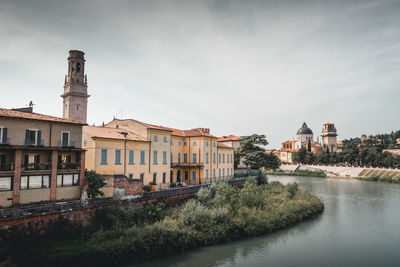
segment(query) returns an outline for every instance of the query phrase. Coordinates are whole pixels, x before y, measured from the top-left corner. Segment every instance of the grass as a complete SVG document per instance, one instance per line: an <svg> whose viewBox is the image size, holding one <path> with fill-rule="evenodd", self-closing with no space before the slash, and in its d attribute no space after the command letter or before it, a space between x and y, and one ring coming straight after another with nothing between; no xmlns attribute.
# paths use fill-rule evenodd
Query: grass
<svg viewBox="0 0 400 267"><path fill-rule="evenodd" d="M82 266L93 265L106 266L118 264L131 263L182 252L193 248L228 242L235 239L257 236L285 228L317 215L323 211L323 203L315 196L298 188L297 184L290 184L285 186L277 182L261 185L257 185L255 181L247 181L241 190L223 183L206 188L202 188L198 193L197 197L178 207L166 209L159 204L146 208L141 216L136 215L130 209L116 206L111 210L103 211L101 216L97 216L97 224L101 226L96 230L89 233L85 231L70 238L32 242L27 246L13 248L16 253L24 252L24 256L17 259L20 265L27 265L32 262L44 266Z"/></svg>

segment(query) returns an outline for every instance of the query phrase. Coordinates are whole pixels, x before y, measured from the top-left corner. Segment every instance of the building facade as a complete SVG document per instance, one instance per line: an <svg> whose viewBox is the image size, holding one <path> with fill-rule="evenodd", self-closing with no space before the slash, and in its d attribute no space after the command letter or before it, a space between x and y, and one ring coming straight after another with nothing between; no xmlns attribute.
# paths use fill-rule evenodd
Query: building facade
<svg viewBox="0 0 400 267"><path fill-rule="evenodd" d="M319 142L319 138L317 136L317 140L314 140L314 136L313 131L309 128L305 122L304 122L301 128L299 128L297 132L295 137L291 140L282 143L282 146L280 150L276 152L280 159L282 163L293 163L292 157L294 153L298 152L303 146L308 149L316 155L318 155L324 151L334 152L338 152L338 147L337 136L337 131L333 123L327 123L323 124L322 135L322 142Z"/></svg>
<svg viewBox="0 0 400 267"><path fill-rule="evenodd" d="M240 146L240 139L241 137L233 135L229 135L227 136L223 136L219 138L218 139L218 143L221 144L234 148L236 151ZM242 158L240 158L238 165L235 167L238 169L246 169L247 167L244 163L244 159Z"/></svg>
<svg viewBox="0 0 400 267"><path fill-rule="evenodd" d="M234 174L233 165L233 148L222 144L218 144L217 137L211 135L209 129L199 128L188 130L183 130L150 124L131 119L115 119L103 127L84 127L84 148L88 150L86 156L87 168L95 170L104 175L123 175L131 179L140 179L143 185L154 184L157 189L168 188L171 183L184 182L188 184L197 184L223 180L232 178ZM107 155L111 159L110 163L101 165L103 155ZM132 158L134 163L129 166L129 162ZM113 133L113 139L109 133ZM128 164L121 163L128 162Z"/></svg>
<svg viewBox="0 0 400 267"><path fill-rule="evenodd" d="M13 204L22 204L34 202L67 199L79 199L84 180L85 159L84 151L81 147L82 141L82 123L41 114L5 109L0 109L0 206L9 206Z"/></svg>

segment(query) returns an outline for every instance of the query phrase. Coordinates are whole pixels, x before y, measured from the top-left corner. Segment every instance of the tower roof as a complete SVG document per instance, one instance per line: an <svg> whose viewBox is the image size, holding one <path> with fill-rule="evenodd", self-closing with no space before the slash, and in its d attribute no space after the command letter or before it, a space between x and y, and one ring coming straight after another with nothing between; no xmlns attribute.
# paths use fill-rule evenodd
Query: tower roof
<svg viewBox="0 0 400 267"><path fill-rule="evenodd" d="M304 122L301 128L299 128L298 132L297 130L297 135L306 135L310 134L312 135L313 133L311 129L306 126L308 125Z"/></svg>

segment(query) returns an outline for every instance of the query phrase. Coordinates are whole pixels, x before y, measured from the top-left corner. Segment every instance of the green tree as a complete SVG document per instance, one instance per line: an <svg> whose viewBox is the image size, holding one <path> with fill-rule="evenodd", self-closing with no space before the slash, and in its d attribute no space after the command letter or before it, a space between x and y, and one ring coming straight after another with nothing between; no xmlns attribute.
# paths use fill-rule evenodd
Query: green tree
<svg viewBox="0 0 400 267"><path fill-rule="evenodd" d="M98 196L104 196L104 194L100 189L104 187L106 185L105 178L99 174L96 173L96 171L92 170L91 171L85 170L85 176L88 182L88 187L87 191L88 197L94 199Z"/></svg>
<svg viewBox="0 0 400 267"><path fill-rule="evenodd" d="M277 169L280 164L279 159L275 155L271 153L269 154L265 153L265 149L262 147L268 145L268 141L266 139L265 135L260 135L254 134L250 136L243 136L240 140L240 145L236 152L238 158L244 158L244 164L252 169L258 169L262 167L269 169Z"/></svg>

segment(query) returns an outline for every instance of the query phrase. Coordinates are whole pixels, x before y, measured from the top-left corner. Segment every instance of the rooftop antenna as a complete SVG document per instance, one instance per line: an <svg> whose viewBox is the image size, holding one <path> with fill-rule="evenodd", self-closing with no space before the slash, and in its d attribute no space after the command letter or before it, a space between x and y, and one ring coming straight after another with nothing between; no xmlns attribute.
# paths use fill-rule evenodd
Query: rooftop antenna
<svg viewBox="0 0 400 267"><path fill-rule="evenodd" d="M29 107L33 107L35 105L32 100L31 102L30 100L29 105Z"/></svg>

